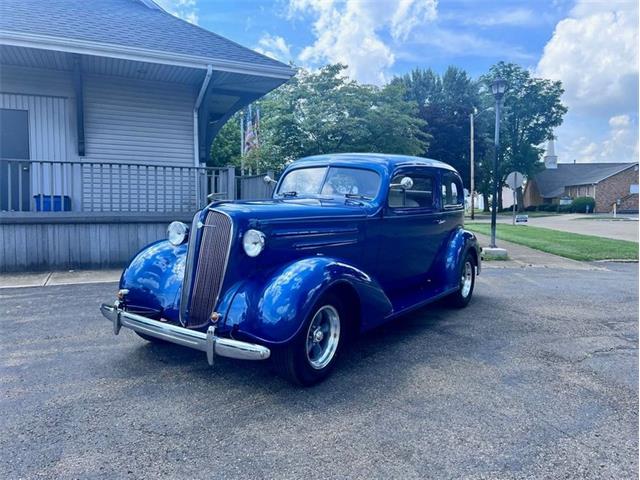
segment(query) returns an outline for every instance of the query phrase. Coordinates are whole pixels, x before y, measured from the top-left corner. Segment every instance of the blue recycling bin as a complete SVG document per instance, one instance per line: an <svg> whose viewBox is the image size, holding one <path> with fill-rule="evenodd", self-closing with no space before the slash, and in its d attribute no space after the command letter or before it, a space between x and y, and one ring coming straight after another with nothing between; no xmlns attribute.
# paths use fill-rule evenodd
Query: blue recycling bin
<svg viewBox="0 0 640 480"><path fill-rule="evenodd" d="M42 212L71 211L71 197L64 195L34 195L35 207L36 211Z"/></svg>

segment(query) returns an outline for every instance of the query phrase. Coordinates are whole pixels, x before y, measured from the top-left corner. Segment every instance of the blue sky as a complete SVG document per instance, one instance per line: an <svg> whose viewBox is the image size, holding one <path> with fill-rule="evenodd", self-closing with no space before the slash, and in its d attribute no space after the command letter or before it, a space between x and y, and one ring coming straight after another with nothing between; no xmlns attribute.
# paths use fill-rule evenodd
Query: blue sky
<svg viewBox="0 0 640 480"><path fill-rule="evenodd" d="M416 67L430 67L441 72L449 65L461 66L474 76L484 73L490 65L501 60L516 62L532 71L534 75L563 81L566 91L563 99L570 109L564 123L558 130L556 148L560 162L638 161L638 8L636 0L544 0L522 1L498 0L234 0L159 0L160 4L173 13L244 45L284 61L311 68L338 61L349 65L349 75L362 82L381 84Z"/></svg>

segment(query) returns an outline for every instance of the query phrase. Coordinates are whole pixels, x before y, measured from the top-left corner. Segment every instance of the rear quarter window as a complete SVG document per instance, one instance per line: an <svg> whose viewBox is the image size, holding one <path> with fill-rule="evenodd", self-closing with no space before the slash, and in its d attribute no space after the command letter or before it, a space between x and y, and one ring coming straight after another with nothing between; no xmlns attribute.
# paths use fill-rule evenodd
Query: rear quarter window
<svg viewBox="0 0 640 480"><path fill-rule="evenodd" d="M441 193L442 206L446 209L460 208L463 207L464 202L462 185L458 176L451 172L443 172L442 176Z"/></svg>

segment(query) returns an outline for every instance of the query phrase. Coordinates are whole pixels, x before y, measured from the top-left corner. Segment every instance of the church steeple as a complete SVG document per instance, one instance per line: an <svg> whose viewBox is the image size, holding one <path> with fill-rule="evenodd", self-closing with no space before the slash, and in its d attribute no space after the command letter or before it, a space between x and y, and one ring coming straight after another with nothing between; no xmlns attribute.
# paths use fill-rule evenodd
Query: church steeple
<svg viewBox="0 0 640 480"><path fill-rule="evenodd" d="M550 139L547 145L547 149L545 154L544 159L545 168L550 169L557 169L557 161L558 157L555 153L555 148L554 139Z"/></svg>

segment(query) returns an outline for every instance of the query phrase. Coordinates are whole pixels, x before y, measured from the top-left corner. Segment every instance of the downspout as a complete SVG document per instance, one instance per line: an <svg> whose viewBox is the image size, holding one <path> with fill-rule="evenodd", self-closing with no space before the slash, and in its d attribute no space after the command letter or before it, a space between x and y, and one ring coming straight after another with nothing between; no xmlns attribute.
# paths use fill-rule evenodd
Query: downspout
<svg viewBox="0 0 640 480"><path fill-rule="evenodd" d="M199 136L198 119L199 109L209 84L213 70L211 65L207 65L207 71L195 103L193 113L193 127L194 135L193 133L194 149L194 166L199 168Z"/></svg>
<svg viewBox="0 0 640 480"><path fill-rule="evenodd" d="M199 109L208 87L212 74L213 69L211 65L207 65L207 71L194 105L193 116L193 141L195 184L198 202L198 208L206 203L207 194L206 190L201 192L200 177L201 177L199 169L200 165L199 152L199 126L198 121L199 113ZM206 186L206 179L205 181L205 188Z"/></svg>

